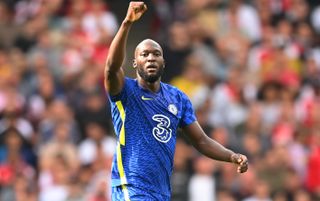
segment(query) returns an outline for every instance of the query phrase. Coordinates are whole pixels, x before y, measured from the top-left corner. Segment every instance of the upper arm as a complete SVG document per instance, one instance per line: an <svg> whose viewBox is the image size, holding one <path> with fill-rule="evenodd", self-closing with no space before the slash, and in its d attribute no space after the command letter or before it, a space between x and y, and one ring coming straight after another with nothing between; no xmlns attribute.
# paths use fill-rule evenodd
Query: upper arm
<svg viewBox="0 0 320 201"><path fill-rule="evenodd" d="M186 126L182 127L183 132L187 138L190 142L191 143L197 148L203 143L205 142L206 138L208 138L208 137L203 130L197 121L194 122Z"/></svg>
<svg viewBox="0 0 320 201"><path fill-rule="evenodd" d="M122 90L124 86L125 75L124 74L123 68L121 68L118 70L114 72L110 71L108 66L106 66L105 69L105 77L104 82L105 88L108 92L111 95L115 95L119 94Z"/></svg>

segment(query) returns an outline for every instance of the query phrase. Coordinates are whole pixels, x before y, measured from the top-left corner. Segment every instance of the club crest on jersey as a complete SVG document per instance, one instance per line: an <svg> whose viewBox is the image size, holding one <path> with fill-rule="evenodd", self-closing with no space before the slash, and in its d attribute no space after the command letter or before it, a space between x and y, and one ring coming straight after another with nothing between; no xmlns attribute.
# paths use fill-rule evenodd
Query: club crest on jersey
<svg viewBox="0 0 320 201"><path fill-rule="evenodd" d="M168 107L168 109L172 114L177 115L178 112L177 108L174 104L170 104Z"/></svg>
<svg viewBox="0 0 320 201"><path fill-rule="evenodd" d="M170 128L170 120L167 116L160 114L156 114L151 118L157 123L156 127L154 127L152 131L153 135L156 139L157 140L163 143L167 143L171 138L172 134L172 130Z"/></svg>

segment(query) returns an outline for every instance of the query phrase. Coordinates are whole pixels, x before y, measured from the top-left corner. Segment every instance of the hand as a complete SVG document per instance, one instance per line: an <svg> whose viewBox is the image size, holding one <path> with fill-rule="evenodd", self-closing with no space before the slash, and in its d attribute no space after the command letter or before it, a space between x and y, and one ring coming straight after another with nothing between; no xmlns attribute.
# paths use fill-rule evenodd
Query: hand
<svg viewBox="0 0 320 201"><path fill-rule="evenodd" d="M246 156L241 154L236 153L231 155L231 159L232 163L234 163L238 165L237 172L239 173L243 173L247 171L248 169L248 160Z"/></svg>
<svg viewBox="0 0 320 201"><path fill-rule="evenodd" d="M127 21L132 22L137 21L147 9L147 7L145 3L143 2L130 2L127 13L126 18Z"/></svg>

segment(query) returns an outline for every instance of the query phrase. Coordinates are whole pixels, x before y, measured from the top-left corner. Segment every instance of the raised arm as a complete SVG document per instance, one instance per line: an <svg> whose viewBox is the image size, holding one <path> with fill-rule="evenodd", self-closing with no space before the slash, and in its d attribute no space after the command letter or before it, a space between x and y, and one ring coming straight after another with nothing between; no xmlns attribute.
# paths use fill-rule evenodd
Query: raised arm
<svg viewBox="0 0 320 201"><path fill-rule="evenodd" d="M124 72L122 68L123 63L124 63L126 47L128 34L131 26L134 22L138 20L147 9L146 5L142 2L130 2L128 9L127 14L120 27L111 44L105 66L105 87L108 92L112 95L116 95L122 90L124 83Z"/></svg>
<svg viewBox="0 0 320 201"><path fill-rule="evenodd" d="M204 132L198 123L199 122L195 122L191 124L182 128L187 137L198 151L206 156L215 160L230 162L234 163L238 165L238 167L237 171L240 173L247 171L248 167L248 162L246 156L234 152L226 148L214 140L208 137Z"/></svg>

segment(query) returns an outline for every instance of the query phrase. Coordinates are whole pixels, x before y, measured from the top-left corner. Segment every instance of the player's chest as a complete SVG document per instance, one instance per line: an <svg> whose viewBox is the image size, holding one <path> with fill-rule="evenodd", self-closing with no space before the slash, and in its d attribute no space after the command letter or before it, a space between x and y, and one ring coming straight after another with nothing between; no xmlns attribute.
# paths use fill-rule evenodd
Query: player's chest
<svg viewBox="0 0 320 201"><path fill-rule="evenodd" d="M145 122L145 130L150 132L143 132L151 138L157 140L154 142L160 142L166 144L172 142L170 139L175 138L176 132L175 132L179 125L180 120L182 115L182 106L174 97L166 96L162 94L156 94L156 95L148 93L141 93L135 96L132 100L134 100L135 108L134 106L135 111L139 111L139 114L135 115L141 122Z"/></svg>
<svg viewBox="0 0 320 201"><path fill-rule="evenodd" d="M157 118L153 116L164 116L164 118L167 118L172 120L173 121L179 121L182 115L182 105L176 97L168 95L162 93L154 94L146 92L139 92L141 93L132 94L134 103L139 110L144 113L148 114L148 116L152 116L153 118Z"/></svg>

